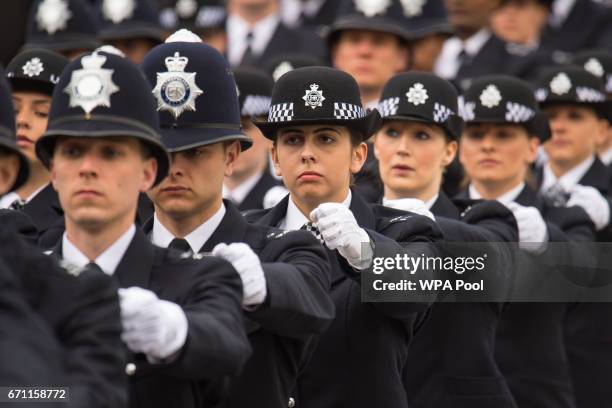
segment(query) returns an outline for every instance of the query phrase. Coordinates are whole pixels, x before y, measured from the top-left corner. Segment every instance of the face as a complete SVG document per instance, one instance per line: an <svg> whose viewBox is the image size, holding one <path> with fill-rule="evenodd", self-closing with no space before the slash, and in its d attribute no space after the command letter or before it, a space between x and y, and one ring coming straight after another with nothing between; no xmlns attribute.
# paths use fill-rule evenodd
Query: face
<svg viewBox="0 0 612 408"><path fill-rule="evenodd" d="M607 122L599 118L593 109L578 105L552 105L542 109L548 117L552 133L552 137L544 145L546 151L552 164L557 164L561 166L571 168L585 160L595 153L596 145L606 138Z"/></svg>
<svg viewBox="0 0 612 408"><path fill-rule="evenodd" d="M84 229L99 229L111 224L134 220L139 193L147 191L152 185L156 177L157 163L155 159L144 157L143 148L138 140L128 137L90 138L77 137L68 137L57 140L51 164L51 181L58 193L61 205L70 221Z"/></svg>
<svg viewBox="0 0 612 408"><path fill-rule="evenodd" d="M17 136L17 142L18 146L31 162L38 162L35 152L34 146L36 142L46 130L51 101L51 97L45 94L34 92L23 92L13 92L12 97L16 116Z"/></svg>
<svg viewBox="0 0 612 408"><path fill-rule="evenodd" d="M448 37L444 35L430 35L411 43L413 61L411 69L421 71L432 72L436 61L442 49L443 44Z"/></svg>
<svg viewBox="0 0 612 408"><path fill-rule="evenodd" d="M135 64L140 65L146 55L156 44L151 40L142 38L136 39L128 39L111 41L107 42L121 51L125 54L126 58Z"/></svg>
<svg viewBox="0 0 612 408"><path fill-rule="evenodd" d="M371 90L379 90L395 74L407 68L408 56L407 48L403 46L395 35L386 33L355 30L348 30L340 33L339 37L332 50L332 60L335 67L352 75L362 89Z"/></svg>
<svg viewBox="0 0 612 408"><path fill-rule="evenodd" d="M538 142L537 138L530 138L525 128L517 125L477 124L469 124L463 132L460 144L460 160L468 176L473 180L480 183L498 183L513 186L524 180L529 165L535 161Z"/></svg>
<svg viewBox="0 0 612 408"><path fill-rule="evenodd" d="M496 10L493 14L491 20L491 25L494 32L500 37L506 41L520 44L528 44L538 40L543 26L546 24L549 12L547 8L535 0L516 0L507 2Z"/></svg>
<svg viewBox="0 0 612 408"><path fill-rule="evenodd" d="M448 143L444 132L440 127L423 123L404 121L391 121L385 123L376 135L374 141L374 153L379 162L379 167L381 178L385 186L385 197L390 198L406 198L411 197L427 200L436 195L439 190L444 170L453 160L457 147L457 142Z"/></svg>
<svg viewBox="0 0 612 408"><path fill-rule="evenodd" d="M454 26L457 31L475 32L488 25L490 16L500 3L500 0L444 0L450 22Z"/></svg>
<svg viewBox="0 0 612 408"><path fill-rule="evenodd" d="M351 174L357 173L363 165L367 154L367 148L364 142L354 147L351 143L350 133L346 127L322 125L316 125L282 129L278 131L275 145L273 149L273 158L276 171L283 179L285 185L296 199L314 208L324 202L342 202L348 193L351 180Z"/></svg>
<svg viewBox="0 0 612 408"><path fill-rule="evenodd" d="M241 120L243 130L253 141L253 145L247 150L241 152L233 167L233 176L240 179L249 177L260 171L266 167L272 146L272 142L268 139L264 137L260 130L256 127L250 119L244 118Z"/></svg>
<svg viewBox="0 0 612 408"><path fill-rule="evenodd" d="M20 167L20 162L17 154L10 152L0 148L0 195L8 193L11 189L17 179Z"/></svg>
<svg viewBox="0 0 612 408"><path fill-rule="evenodd" d="M173 218L181 218L199 214L217 204L221 198L223 178L231 175L233 165L239 154L239 145L237 141L227 146L222 143L217 143L178 152L172 153L172 162L168 176L157 186L149 191L149 196L159 210Z"/></svg>

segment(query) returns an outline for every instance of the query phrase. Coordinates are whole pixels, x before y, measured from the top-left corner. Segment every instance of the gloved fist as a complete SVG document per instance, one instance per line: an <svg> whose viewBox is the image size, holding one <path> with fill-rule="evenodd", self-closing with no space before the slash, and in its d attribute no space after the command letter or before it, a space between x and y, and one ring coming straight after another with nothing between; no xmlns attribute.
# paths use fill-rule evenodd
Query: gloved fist
<svg viewBox="0 0 612 408"><path fill-rule="evenodd" d="M531 253L541 253L546 249L548 240L548 230L545 222L537 208L533 207L526 207L514 202L512 202L506 205L512 211L517 223L519 234L519 247L524 250Z"/></svg>
<svg viewBox="0 0 612 408"><path fill-rule="evenodd" d="M419 199L413 198L403 198L401 199L392 199L394 200L383 199L383 205L387 207L410 212L425 216L434 221L436 220L432 212L426 207L425 202Z"/></svg>
<svg viewBox="0 0 612 408"><path fill-rule="evenodd" d="M248 309L253 308L263 303L267 295L266 281L259 257L253 251L246 243L233 243L229 245L220 242L212 251L212 255L220 257L231 263L240 276L243 286L243 299L242 303L243 307Z"/></svg>
<svg viewBox="0 0 612 408"><path fill-rule="evenodd" d="M119 289L121 316L123 329L121 337L131 351L137 353L145 353L150 360L161 360L170 357L182 348L187 338L188 326L187 319L181 307L174 303L159 299L155 293L149 290L138 287L131 287L126 289Z"/></svg>
<svg viewBox="0 0 612 408"><path fill-rule="evenodd" d="M371 242L369 236L364 229L359 226L352 212L344 205L340 203L323 203L310 213L310 218L320 231L322 238L329 249L338 251L347 261L352 267L358 270L362 270L368 268L371 264L373 256L373 252ZM370 243L364 249L364 253L362 253L362 243Z"/></svg>
<svg viewBox="0 0 612 408"><path fill-rule="evenodd" d="M594 224L597 230L600 230L604 228L609 224L610 218L610 208L607 200L598 190L590 186L576 185L570 190L571 196L566 205L567 207L578 206L584 209Z"/></svg>

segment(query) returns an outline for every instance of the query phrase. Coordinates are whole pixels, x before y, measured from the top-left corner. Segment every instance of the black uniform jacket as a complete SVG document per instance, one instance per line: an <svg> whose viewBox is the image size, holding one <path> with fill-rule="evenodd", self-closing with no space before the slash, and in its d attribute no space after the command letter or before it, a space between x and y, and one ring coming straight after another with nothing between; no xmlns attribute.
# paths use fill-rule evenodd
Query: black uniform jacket
<svg viewBox="0 0 612 408"><path fill-rule="evenodd" d="M271 188L282 184L276 179L266 170L252 189L238 206L238 210L242 211L254 209L263 209L263 201L266 194Z"/></svg>
<svg viewBox="0 0 612 408"><path fill-rule="evenodd" d="M343 407L408 407L402 377L405 367L408 347L415 333L421 326L426 316L429 303L406 303L362 302L359 275L335 250L332 257L332 283L331 294L336 307L336 317L327 331L320 337L312 357L299 377L296 393L299 406L304 408ZM399 243L422 242L432 242L442 239L441 232L434 222L425 217L372 204L367 204L358 194L353 191L350 207L359 225L367 231L375 245L381 244L396 245L401 250ZM277 227L286 214L289 197L285 197L276 207L249 215L249 219L259 224Z"/></svg>

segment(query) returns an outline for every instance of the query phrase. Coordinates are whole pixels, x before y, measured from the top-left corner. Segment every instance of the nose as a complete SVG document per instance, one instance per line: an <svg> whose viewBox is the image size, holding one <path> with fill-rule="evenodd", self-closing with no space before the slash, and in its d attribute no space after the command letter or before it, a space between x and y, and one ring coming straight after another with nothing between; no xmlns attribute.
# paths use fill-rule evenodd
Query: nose
<svg viewBox="0 0 612 408"><path fill-rule="evenodd" d="M90 150L84 154L80 164L79 174L83 177L93 177L97 176L99 165L98 161L95 154Z"/></svg>
<svg viewBox="0 0 612 408"><path fill-rule="evenodd" d="M484 151L490 151L494 150L495 147L494 138L493 134L491 132L487 132L484 136L481 143L481 149Z"/></svg>
<svg viewBox="0 0 612 408"><path fill-rule="evenodd" d="M30 127L30 111L26 107L22 107L19 111L16 116L16 125L18 129L29 129Z"/></svg>
<svg viewBox="0 0 612 408"><path fill-rule="evenodd" d="M314 163L316 162L316 158L314 150L314 146L312 144L309 140L310 139L306 139L300 154L302 163L306 164L309 163Z"/></svg>
<svg viewBox="0 0 612 408"><path fill-rule="evenodd" d="M175 177L184 175L184 171L183 168L182 163L184 159L182 154L178 153L172 153L171 156L171 162L169 172L170 177Z"/></svg>

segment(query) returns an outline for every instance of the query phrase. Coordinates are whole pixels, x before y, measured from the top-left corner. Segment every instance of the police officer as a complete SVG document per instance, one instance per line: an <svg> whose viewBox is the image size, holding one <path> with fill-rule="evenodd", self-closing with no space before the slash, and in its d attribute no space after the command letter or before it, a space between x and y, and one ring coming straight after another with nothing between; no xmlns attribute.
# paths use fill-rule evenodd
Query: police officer
<svg viewBox="0 0 612 408"><path fill-rule="evenodd" d="M96 38L98 23L91 5L82 0L38 0L31 6L27 27L25 49L38 48L50 49L58 52L70 59L74 59L86 51L95 49L101 45Z"/></svg>
<svg viewBox="0 0 612 408"><path fill-rule="evenodd" d="M307 67L293 70L280 78L274 87L269 120L256 123L266 137L274 141L273 158L276 169L291 193L273 208L248 215L254 222L287 230L306 229L316 235L330 251L333 271L331 292L336 308L336 317L329 328L320 338L313 355L298 379L297 405L304 407L333 407L342 406L361 407L382 406L405 407L407 402L402 379L407 348L428 307L427 303L370 303L361 301L360 273L368 266L373 255L366 243L385 243L402 250L397 242L429 242L440 238L440 231L432 221L425 217L366 203L350 186L351 175L359 171L368 152L364 141L379 128L380 118L377 111L365 113L361 105L358 85L350 75L336 69L321 67Z"/></svg>
<svg viewBox="0 0 612 408"><path fill-rule="evenodd" d="M134 224L138 195L164 179L169 169L169 156L160 141L158 119L149 85L139 68L118 55L96 51L80 58L66 67L54 92L47 131L36 145L37 156L51 169L51 179L64 209L66 230L52 252L65 261L80 267L92 263L116 279L120 287L122 330L121 338L132 353L126 372L130 377L130 406L197 407L203 399L201 383L239 372L250 351L241 320L241 287L239 278L229 263L218 258L183 259L175 252L155 247Z"/></svg>
<svg viewBox="0 0 612 408"><path fill-rule="evenodd" d="M239 94L241 125L243 130L253 141L253 145L247 150L241 153L234 165L232 175L225 178L223 191L224 197L234 202L241 211L252 209L261 209L270 207L274 205L287 194L287 191L271 173L270 158L271 142L263 136L259 130L251 121L255 118L264 117L268 114L273 83L271 77L264 72L254 68L239 68L233 71Z"/></svg>
<svg viewBox="0 0 612 408"><path fill-rule="evenodd" d="M260 406L285 408L297 375L297 368L311 336L323 332L333 317L334 307L328 293L330 284L329 261L324 250L311 235L303 231L284 234L271 228L247 224L235 206L228 200L222 200L223 176L230 176L243 147L251 149L251 140L241 132L235 81L222 55L212 48L201 43L193 33L182 30L169 37L165 44L155 48L145 59L143 68L150 81L159 105L163 139L173 159L169 176L149 193L156 206L155 216L145 229L154 244L162 247L173 246L180 242L193 253L210 252L230 261L241 276L244 295L242 305L253 354L238 377L230 383L228 407L241 407L255 400ZM170 105L167 101L172 97L166 86L181 79L192 78L182 94L194 96ZM173 64L182 62L184 70L177 72ZM246 94L244 87L240 95Z"/></svg>
<svg viewBox="0 0 612 408"><path fill-rule="evenodd" d="M20 150L27 156L30 166L30 174L25 183L13 192L5 195L0 200L0 208L8 208L21 209L32 218L39 232L43 233L63 215L57 195L50 184L48 171L35 155L34 145L46 129L52 93L62 71L69 61L61 55L52 51L41 49L26 50L18 55L7 66L7 77L12 87L12 96L16 115L17 141Z"/></svg>

